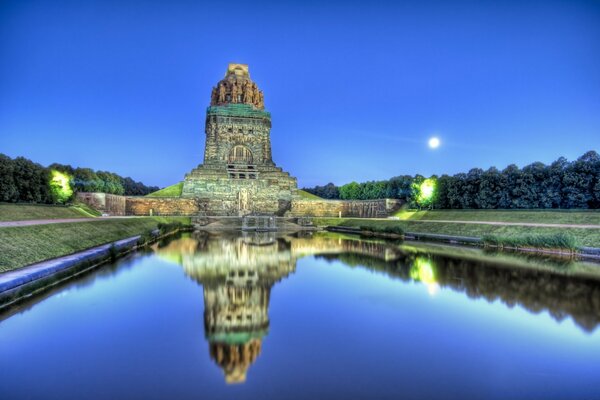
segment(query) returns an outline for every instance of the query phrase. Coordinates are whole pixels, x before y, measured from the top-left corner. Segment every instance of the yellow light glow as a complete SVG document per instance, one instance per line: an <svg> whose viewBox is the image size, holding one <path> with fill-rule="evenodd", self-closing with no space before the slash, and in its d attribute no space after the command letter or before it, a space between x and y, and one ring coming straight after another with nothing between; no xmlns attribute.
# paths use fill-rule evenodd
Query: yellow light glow
<svg viewBox="0 0 600 400"><path fill-rule="evenodd" d="M73 195L73 191L71 187L70 182L71 177L67 174L61 172L57 170L51 170L51 174L50 185L54 198L57 203L64 203L68 201Z"/></svg>
<svg viewBox="0 0 600 400"><path fill-rule="evenodd" d="M424 180L420 187L421 191L421 197L423 200L427 200L431 198L434 192L435 188L435 182L433 179L429 178L429 179Z"/></svg>
<svg viewBox="0 0 600 400"><path fill-rule="evenodd" d="M439 291L440 287L437 281L436 272L432 261L427 258L421 257L417 257L409 272L412 279L416 281L419 281L426 285L429 294L432 296L436 294Z"/></svg>

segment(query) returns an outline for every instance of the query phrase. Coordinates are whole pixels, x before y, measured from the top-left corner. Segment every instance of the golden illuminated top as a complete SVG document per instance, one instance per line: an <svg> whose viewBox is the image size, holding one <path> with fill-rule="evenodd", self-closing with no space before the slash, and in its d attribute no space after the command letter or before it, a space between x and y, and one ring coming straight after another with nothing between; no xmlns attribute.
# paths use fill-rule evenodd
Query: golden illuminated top
<svg viewBox="0 0 600 400"><path fill-rule="evenodd" d="M255 109L264 110L264 98L263 93L250 78L248 64L230 63L224 78L213 88L211 96L211 106L226 106L232 104L242 104L251 106Z"/></svg>

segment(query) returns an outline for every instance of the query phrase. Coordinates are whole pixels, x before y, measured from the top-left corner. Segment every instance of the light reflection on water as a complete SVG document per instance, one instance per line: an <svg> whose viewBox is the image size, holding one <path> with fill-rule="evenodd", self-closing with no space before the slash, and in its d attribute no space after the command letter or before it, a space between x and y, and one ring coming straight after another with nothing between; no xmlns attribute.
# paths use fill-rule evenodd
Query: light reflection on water
<svg viewBox="0 0 600 400"><path fill-rule="evenodd" d="M600 361L600 285L594 277L599 266L556 259L544 260L501 255L484 256L475 250L369 241L341 235L279 236L269 233L246 235L196 233L154 246L150 253L123 260L37 298L21 310L0 315L0 365L6 376L0 380L0 398L82 398L73 385L84 390L86 398L201 398L296 398L319 397L370 398L482 398L564 397L568 394L597 395L593 380L599 377L595 367ZM77 380L48 378L48 374L62 376L75 373ZM25 385L26 380L38 378L35 387ZM116 373L106 366L127 366Z"/></svg>

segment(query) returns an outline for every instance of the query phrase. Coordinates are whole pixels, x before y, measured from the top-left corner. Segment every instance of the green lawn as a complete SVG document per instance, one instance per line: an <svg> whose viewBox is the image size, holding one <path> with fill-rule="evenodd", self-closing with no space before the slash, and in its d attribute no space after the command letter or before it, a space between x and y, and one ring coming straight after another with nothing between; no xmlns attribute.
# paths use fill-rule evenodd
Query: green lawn
<svg viewBox="0 0 600 400"><path fill-rule="evenodd" d="M575 239L577 246L583 246L600 247L600 229L562 228L532 227L508 226L480 225L456 223L423 222L407 220L403 221L363 219L331 218L314 218L314 224L321 226L346 226L350 227L371 226L376 227L389 226L401 226L404 232L442 234L460 236L478 237L480 238L486 235L494 235L502 237L510 237L533 234L538 235L553 235L559 233L567 233L572 235Z"/></svg>
<svg viewBox="0 0 600 400"><path fill-rule="evenodd" d="M96 211L86 206L79 205L73 206L42 205L30 204L22 204L0 203L0 221L34 220L41 219L53 219L76 218L87 218L97 216L92 214Z"/></svg>
<svg viewBox="0 0 600 400"><path fill-rule="evenodd" d="M168 217L150 217L146 218L117 219L42 225L4 228L0 228L0 272L4 272L37 262L70 254L89 248L140 234L148 230L155 229L160 222L167 222L180 221L184 223L189 223L189 218L181 217L172 218Z"/></svg>
<svg viewBox="0 0 600 400"><path fill-rule="evenodd" d="M169 186L152 193L151 193L145 196L147 197L180 197L182 193L183 186L183 182L179 182L179 183Z"/></svg>
<svg viewBox="0 0 600 400"><path fill-rule="evenodd" d="M298 190L298 194L302 200L321 200L322 198L311 193L307 192L303 190Z"/></svg>
<svg viewBox="0 0 600 400"><path fill-rule="evenodd" d="M409 210L403 209L394 214L402 220L447 220L480 221L515 222L540 223L579 224L596 224L600 225L600 210L439 210L425 211Z"/></svg>

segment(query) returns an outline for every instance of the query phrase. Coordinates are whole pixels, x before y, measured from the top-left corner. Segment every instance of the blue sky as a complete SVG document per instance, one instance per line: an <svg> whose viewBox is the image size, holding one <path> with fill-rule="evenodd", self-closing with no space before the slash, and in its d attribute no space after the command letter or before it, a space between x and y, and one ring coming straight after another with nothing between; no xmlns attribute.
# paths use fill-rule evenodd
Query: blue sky
<svg viewBox="0 0 600 400"><path fill-rule="evenodd" d="M55 162L108 170L154 185L164 186L181 180L185 173L203 161L204 119L212 86L222 78L229 62L249 63L251 76L264 91L266 107L272 114L273 157L277 164L298 178L300 186L380 179L402 174L451 174L477 167L524 165L538 160L548 163L562 155L572 160L588 150L600 150L600 2L562 1L520 1L310 2L90 1L21 1L0 2L0 152L13 157L21 155L46 165ZM443 143L435 152L427 148L427 138L438 135Z"/></svg>

